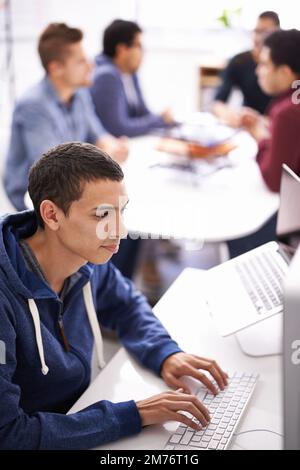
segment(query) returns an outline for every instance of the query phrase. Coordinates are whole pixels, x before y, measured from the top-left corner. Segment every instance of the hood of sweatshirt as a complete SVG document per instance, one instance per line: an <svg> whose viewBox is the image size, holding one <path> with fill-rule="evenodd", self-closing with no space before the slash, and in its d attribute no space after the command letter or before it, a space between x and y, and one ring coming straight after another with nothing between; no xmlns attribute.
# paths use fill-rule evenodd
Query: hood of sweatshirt
<svg viewBox="0 0 300 470"><path fill-rule="evenodd" d="M20 240L29 237L35 233L37 229L37 221L33 211L25 211L14 214L6 215L0 218L0 265L1 277L14 294L20 295L26 299L41 299L52 298L57 299L57 295L51 289L43 280L27 269L19 244ZM79 270L81 276L88 282L93 272L94 266L88 263Z"/></svg>
<svg viewBox="0 0 300 470"><path fill-rule="evenodd" d="M25 309L19 312L20 305L27 305L31 320L36 344L36 353L40 361L42 374L46 375L50 372L45 355L44 341L48 346L47 334L43 334L43 330L46 324L48 328L47 333L51 333L56 341L64 340L65 333L63 329L63 317L64 305L58 296L42 278L27 268L19 243L20 239L25 239L34 234L37 229L37 221L33 211L26 211L15 214L11 214L0 218L0 264L1 278L0 289L8 293L12 300L16 322L20 322ZM72 291L77 288L81 293L85 308L82 309L88 317L90 329L94 337L96 346L99 366L104 367L102 337L94 306L90 281L94 267L90 264L85 264L73 277L70 283ZM63 337L57 337L58 330ZM49 319L49 311L54 312ZM85 370L87 377L89 371Z"/></svg>

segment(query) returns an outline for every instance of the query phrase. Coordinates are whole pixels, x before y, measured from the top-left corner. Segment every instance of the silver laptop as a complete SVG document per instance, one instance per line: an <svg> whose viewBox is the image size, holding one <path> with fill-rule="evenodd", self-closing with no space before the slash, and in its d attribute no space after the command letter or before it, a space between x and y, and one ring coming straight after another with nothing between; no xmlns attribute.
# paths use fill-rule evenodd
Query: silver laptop
<svg viewBox="0 0 300 470"><path fill-rule="evenodd" d="M277 234L278 242L271 242L218 266L208 271L207 276L206 294L209 310L221 335L226 336L237 332L247 327L283 311L283 281L288 271L290 263L299 244L300 238L300 179L288 166L283 165L280 196L280 206L277 225Z"/></svg>

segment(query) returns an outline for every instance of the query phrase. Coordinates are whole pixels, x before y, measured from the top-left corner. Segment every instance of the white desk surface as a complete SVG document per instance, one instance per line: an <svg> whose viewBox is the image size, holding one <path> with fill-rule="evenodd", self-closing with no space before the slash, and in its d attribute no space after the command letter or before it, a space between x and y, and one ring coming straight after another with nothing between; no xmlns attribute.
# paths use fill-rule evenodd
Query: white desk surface
<svg viewBox="0 0 300 470"><path fill-rule="evenodd" d="M268 429L282 434L283 427L282 423L281 362L280 356L272 356L261 358L253 358L243 354L234 336L225 338L219 336L201 298L201 290L203 271L189 268L184 270L156 306L154 310L174 339L178 341L181 347L188 352L216 359L223 368L228 371L251 371L260 373L260 378L242 421L239 426L238 432L254 429ZM133 399L137 400L148 397L167 389L163 381L139 365L122 347L69 412L75 412L97 401L104 399L117 402ZM98 448L112 450L139 449L162 449L167 441L169 434L175 430L178 424L170 422L163 425L157 425L144 428L140 434ZM282 438L274 434L263 432L256 432L235 437L231 444L231 449L282 449Z"/></svg>
<svg viewBox="0 0 300 470"><path fill-rule="evenodd" d="M261 228L264 224L276 211L279 205L279 197L266 187L254 158L257 151L257 144L248 133L241 131L234 138L238 147L227 157L220 157L219 163L227 161L223 158L228 158L231 166L217 171L207 176L197 177L190 172L177 171L173 169L149 168L153 164L174 161L170 155L154 150L159 138L151 136L134 139L130 142L130 155L124 169L130 201L125 217L127 228L132 232L181 239L212 242L220 242L237 238L250 234ZM207 162L198 160L199 171L211 171ZM178 161L182 161L183 157L175 157Z"/></svg>

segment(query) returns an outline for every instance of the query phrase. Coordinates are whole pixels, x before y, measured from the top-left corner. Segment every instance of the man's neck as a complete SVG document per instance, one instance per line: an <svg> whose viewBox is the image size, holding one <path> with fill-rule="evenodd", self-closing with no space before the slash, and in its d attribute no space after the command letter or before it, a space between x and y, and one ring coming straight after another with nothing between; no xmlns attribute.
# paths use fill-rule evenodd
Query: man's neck
<svg viewBox="0 0 300 470"><path fill-rule="evenodd" d="M68 104L69 104L72 98L76 91L76 89L75 88L68 85L67 85L61 81L52 77L48 76L49 79L57 94L63 103Z"/></svg>
<svg viewBox="0 0 300 470"><path fill-rule="evenodd" d="M288 95L292 95L295 91L295 89L291 86L293 85L293 81L291 81L290 85L288 85L280 90L280 92L278 92L276 96L280 99L280 98L284 98L290 96Z"/></svg>
<svg viewBox="0 0 300 470"><path fill-rule="evenodd" d="M70 254L60 243L56 236L48 233L47 230L38 229L33 236L25 240L26 241L36 257L47 280L54 292L59 293L63 286L66 279L80 269L86 262L77 256L71 259Z"/></svg>
<svg viewBox="0 0 300 470"><path fill-rule="evenodd" d="M131 73L126 66L123 61L118 58L114 58L113 61L115 65L119 70L121 73L125 74L129 74Z"/></svg>
<svg viewBox="0 0 300 470"><path fill-rule="evenodd" d="M259 51L258 51L254 49L252 49L251 52L252 57L255 63L257 64L259 59Z"/></svg>

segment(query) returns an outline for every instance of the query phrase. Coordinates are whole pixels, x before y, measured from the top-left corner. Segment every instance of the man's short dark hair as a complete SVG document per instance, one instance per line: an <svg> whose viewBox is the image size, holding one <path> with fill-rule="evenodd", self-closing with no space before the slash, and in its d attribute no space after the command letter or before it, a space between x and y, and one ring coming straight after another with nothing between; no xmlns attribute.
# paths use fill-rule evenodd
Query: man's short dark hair
<svg viewBox="0 0 300 470"><path fill-rule="evenodd" d="M59 145L46 152L31 168L29 175L29 184L28 189L34 208L39 226L44 229L44 222L40 213L40 206L42 201L47 199L53 202L67 215L73 201L79 200L82 194L86 182L92 181L103 180L122 181L124 175L122 170L118 163L113 160L110 156L95 146L87 143L72 142Z"/></svg>
<svg viewBox="0 0 300 470"><path fill-rule="evenodd" d="M265 11L259 15L259 19L268 19L272 21L276 26L280 27L280 21L279 17L277 13L273 11Z"/></svg>
<svg viewBox="0 0 300 470"><path fill-rule="evenodd" d="M270 53L271 59L275 66L286 65L290 67L290 68L295 74L300 75L300 31L295 29L289 30L281 30L274 32L269 36L265 39L264 45L270 49Z"/></svg>
<svg viewBox="0 0 300 470"><path fill-rule="evenodd" d="M112 58L114 58L116 54L116 49L119 44L124 44L128 46L131 46L136 34L142 32L141 28L135 22L118 19L115 20L105 29L103 39L103 50L104 54Z"/></svg>
<svg viewBox="0 0 300 470"><path fill-rule="evenodd" d="M81 30L77 28L68 27L65 23L50 23L40 35L38 45L38 52L44 69L48 72L49 63L53 61L63 61L67 57L69 46L82 40L83 34Z"/></svg>

